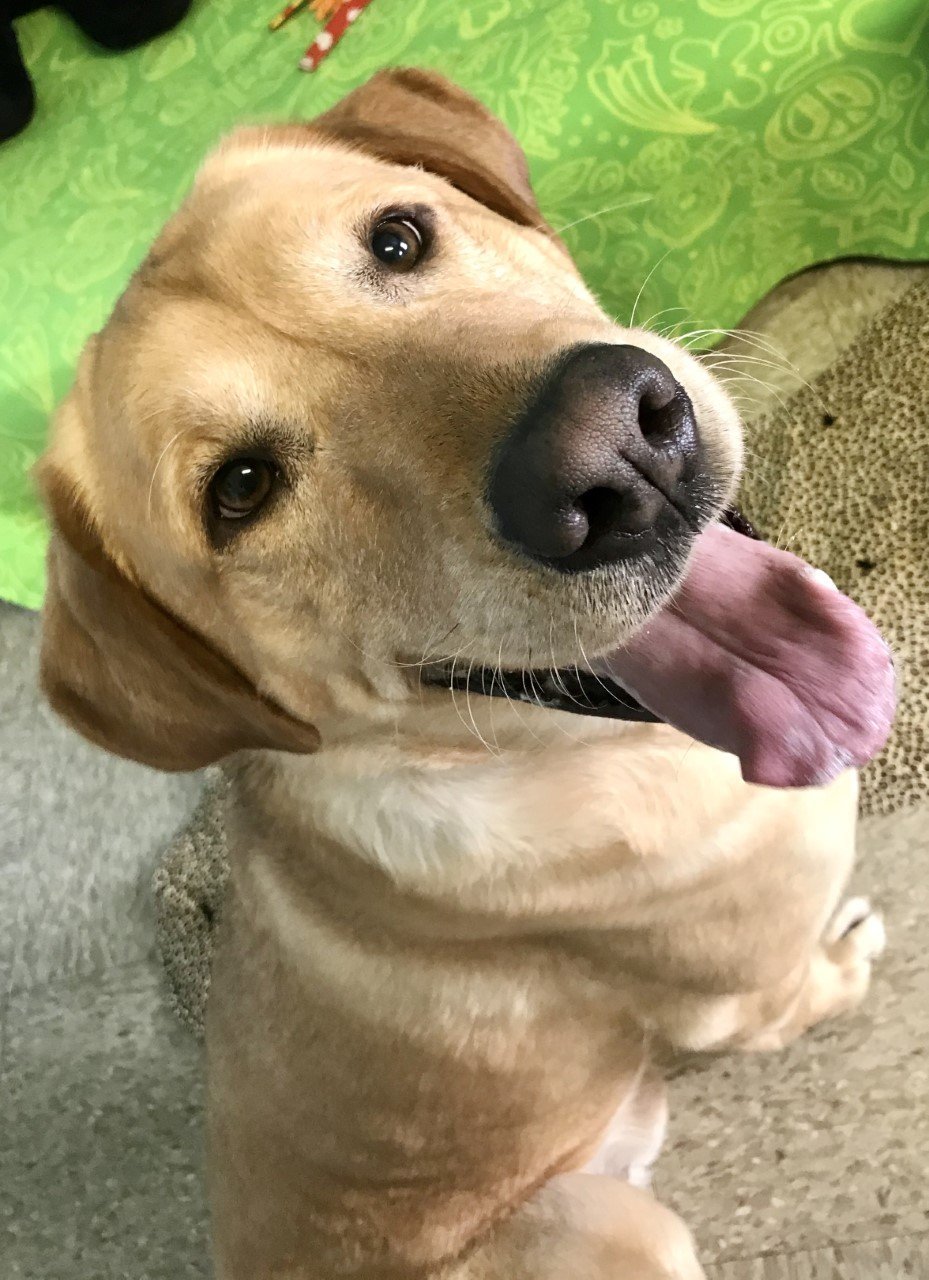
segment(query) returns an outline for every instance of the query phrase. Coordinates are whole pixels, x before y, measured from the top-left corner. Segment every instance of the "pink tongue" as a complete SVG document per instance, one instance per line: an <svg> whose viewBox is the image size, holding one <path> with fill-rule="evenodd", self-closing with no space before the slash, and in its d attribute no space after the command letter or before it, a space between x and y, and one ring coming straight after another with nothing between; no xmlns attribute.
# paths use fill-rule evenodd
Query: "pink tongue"
<svg viewBox="0 0 929 1280"><path fill-rule="evenodd" d="M713 524L698 537L684 582L674 597L621 649L594 664L597 670L614 678L652 712L691 736L738 757L747 782L777 787L822 785L850 766L862 766L878 752L888 737L895 705L895 680L891 655L879 633L860 608L797 557Z"/></svg>

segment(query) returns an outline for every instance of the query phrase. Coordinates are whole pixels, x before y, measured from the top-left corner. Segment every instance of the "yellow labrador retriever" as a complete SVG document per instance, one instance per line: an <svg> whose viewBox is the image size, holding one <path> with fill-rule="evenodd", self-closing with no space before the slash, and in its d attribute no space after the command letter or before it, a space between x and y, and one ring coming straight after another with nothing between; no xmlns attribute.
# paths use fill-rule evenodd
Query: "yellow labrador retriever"
<svg viewBox="0 0 929 1280"><path fill-rule="evenodd" d="M664 1091L650 1064L656 1046L773 1048L862 998L883 930L866 903L838 904L853 858L856 773L887 735L895 684L888 650L858 609L808 566L721 522L740 472L740 422L723 389L693 356L647 331L620 328L603 314L538 210L517 143L476 101L429 72L386 71L310 125L242 130L217 150L85 354L39 474L54 523L42 674L52 704L96 744L162 769L190 769L234 755L229 825L232 869L208 1018L208 1121L216 1267L219 1280L684 1280L702 1274L686 1227L642 1189L664 1132Z"/></svg>

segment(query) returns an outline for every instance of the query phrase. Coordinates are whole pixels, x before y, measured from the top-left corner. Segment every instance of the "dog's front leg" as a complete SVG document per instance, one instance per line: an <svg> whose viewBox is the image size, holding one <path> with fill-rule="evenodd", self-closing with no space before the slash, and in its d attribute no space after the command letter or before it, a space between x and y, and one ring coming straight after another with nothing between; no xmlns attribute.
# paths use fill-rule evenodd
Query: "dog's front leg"
<svg viewBox="0 0 929 1280"><path fill-rule="evenodd" d="M650 1020L671 1048L693 1052L716 1052L724 1050L747 1052L775 1051L785 1047L818 1023L851 1011L863 1001L869 988L873 961L880 955L886 942L882 919L864 899L849 899L838 911L821 940L804 963L777 984L747 993L716 997L654 991L651 997Z"/></svg>

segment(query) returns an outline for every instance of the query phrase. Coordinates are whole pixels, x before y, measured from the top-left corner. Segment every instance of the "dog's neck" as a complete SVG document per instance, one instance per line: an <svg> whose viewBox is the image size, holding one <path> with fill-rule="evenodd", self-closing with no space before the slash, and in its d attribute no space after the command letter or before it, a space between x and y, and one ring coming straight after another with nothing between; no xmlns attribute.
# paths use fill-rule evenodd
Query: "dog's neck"
<svg viewBox="0 0 929 1280"><path fill-rule="evenodd" d="M393 892L466 914L514 916L545 913L569 862L574 881L586 865L593 885L605 865L629 867L698 843L719 820L720 786L709 789L706 810L695 809L694 775L721 768L718 753L693 745L665 725L592 726L582 741L566 736L563 725L547 737L489 748L468 737L442 744L398 738L325 747L313 757L267 756L243 767L236 785L248 803L241 808L262 813L261 847L271 851L281 874L299 880L324 857L331 875L354 876L366 870ZM241 836L246 857L255 838L255 828ZM733 760L733 788L742 786ZM688 786L676 786L686 771Z"/></svg>

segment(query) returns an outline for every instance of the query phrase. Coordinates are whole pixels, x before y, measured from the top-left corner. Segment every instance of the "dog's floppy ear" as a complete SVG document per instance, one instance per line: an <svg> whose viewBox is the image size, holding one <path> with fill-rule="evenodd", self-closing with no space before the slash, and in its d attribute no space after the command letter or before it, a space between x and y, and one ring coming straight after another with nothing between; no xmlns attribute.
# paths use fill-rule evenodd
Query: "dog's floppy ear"
<svg viewBox="0 0 929 1280"><path fill-rule="evenodd" d="M417 69L395 68L381 71L327 112L312 121L312 127L328 137L354 144L385 160L402 165L418 166L449 181L452 185L499 214L519 224L547 230L531 186L526 158L516 140L503 123L470 95L436 73Z"/></svg>
<svg viewBox="0 0 929 1280"><path fill-rule="evenodd" d="M54 709L88 739L116 754L167 771L193 770L246 748L270 748L306 754L318 746L318 735L313 726L300 722L262 696L229 661L149 595L110 557L77 491L53 462L39 465L38 480L55 525L48 558L48 584L44 610L40 670L43 689Z"/></svg>

